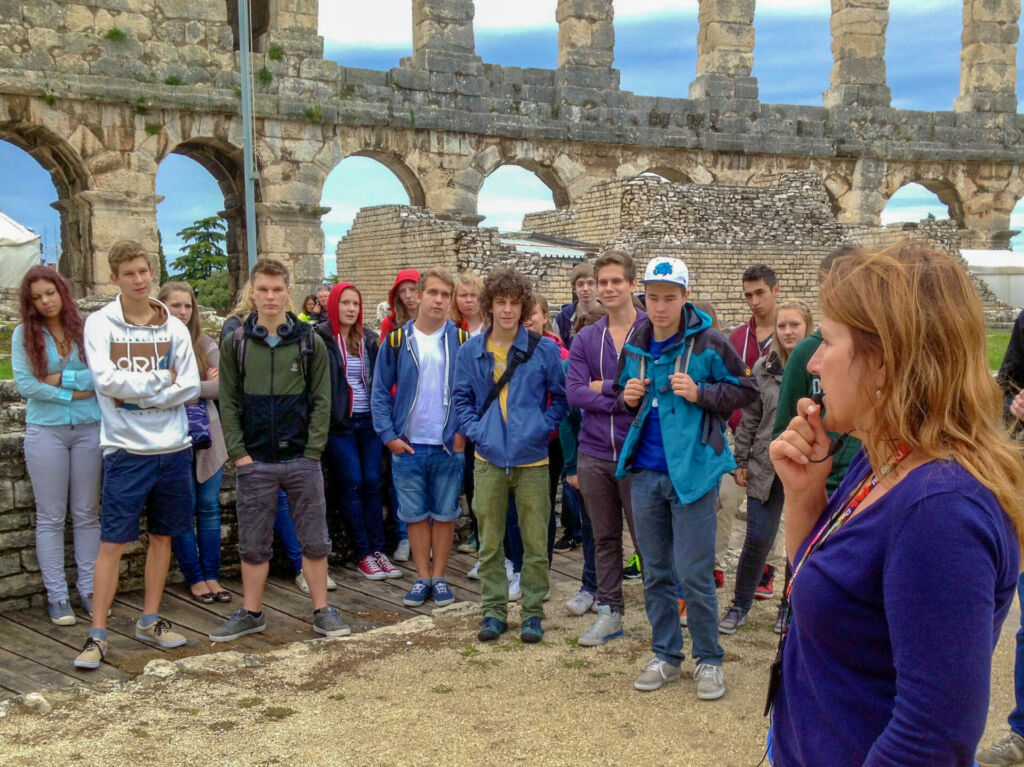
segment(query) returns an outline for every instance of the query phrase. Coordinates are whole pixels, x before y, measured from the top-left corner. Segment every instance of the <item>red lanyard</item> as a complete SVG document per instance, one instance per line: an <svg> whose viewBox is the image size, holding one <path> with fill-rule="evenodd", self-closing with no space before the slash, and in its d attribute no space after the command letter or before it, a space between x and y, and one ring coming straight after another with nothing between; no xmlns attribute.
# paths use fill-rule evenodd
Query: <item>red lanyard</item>
<svg viewBox="0 0 1024 767"><path fill-rule="evenodd" d="M905 444L900 444L893 455L877 474L872 474L869 481L862 480L861 484L853 492L846 502L833 516L830 520L815 536L806 548L799 562L795 566L786 592L787 602L791 594L797 575L812 554L819 550L830 537L845 524L849 521L855 511L866 497L877 485L881 478L886 476L911 453L912 448Z"/></svg>

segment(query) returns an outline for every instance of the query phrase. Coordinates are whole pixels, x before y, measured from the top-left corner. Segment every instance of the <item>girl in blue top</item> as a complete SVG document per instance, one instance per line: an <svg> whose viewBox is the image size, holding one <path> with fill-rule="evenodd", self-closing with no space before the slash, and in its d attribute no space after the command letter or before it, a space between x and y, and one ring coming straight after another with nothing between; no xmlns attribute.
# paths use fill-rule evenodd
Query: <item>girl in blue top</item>
<svg viewBox="0 0 1024 767"><path fill-rule="evenodd" d="M49 618L57 625L75 625L76 619L71 607L64 569L64 526L69 505L71 510L77 573L77 589L83 608L92 616L93 570L100 543L100 488L102 473L102 454L99 447L100 413L84 352L83 335L84 326L65 279L50 267L32 266L22 281L19 292L21 321L12 336L12 372L19 391L27 400L24 454L35 497L37 557L47 594Z"/></svg>
<svg viewBox="0 0 1024 767"><path fill-rule="evenodd" d="M808 363L808 371L820 377L825 410L809 398L799 400L796 416L769 450L784 489L787 550L794 572L790 586L791 623L785 629L772 716L770 755L774 767L881 767L970 767L987 718L992 654L1015 591L1024 518L1024 471L1018 445L1011 444L1001 426L1002 396L987 368L982 307L965 272L950 256L905 241L875 254L857 251L836 261L820 290L822 344ZM833 454L826 431L853 433L865 446L830 500L825 491Z"/></svg>

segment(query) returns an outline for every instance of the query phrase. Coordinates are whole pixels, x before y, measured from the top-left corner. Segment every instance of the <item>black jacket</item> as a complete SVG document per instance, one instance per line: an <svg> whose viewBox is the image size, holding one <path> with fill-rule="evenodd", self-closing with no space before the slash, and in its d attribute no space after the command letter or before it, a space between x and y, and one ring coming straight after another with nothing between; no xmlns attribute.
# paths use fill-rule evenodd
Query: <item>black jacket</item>
<svg viewBox="0 0 1024 767"><path fill-rule="evenodd" d="M996 378L997 382L1004 392L1004 415L1010 422L1018 420L1009 413L1010 405L1015 397L1024 387L1024 311L1022 311L1015 320L1007 350Z"/></svg>
<svg viewBox="0 0 1024 767"><path fill-rule="evenodd" d="M346 374L346 358L333 335L329 320L316 324L315 331L323 341L328 351L328 363L331 379L331 413L330 432L335 433L348 430L350 426L350 417L352 413L353 395ZM379 338L376 332L364 326L363 331L363 379L368 399L372 390L373 370L379 347Z"/></svg>

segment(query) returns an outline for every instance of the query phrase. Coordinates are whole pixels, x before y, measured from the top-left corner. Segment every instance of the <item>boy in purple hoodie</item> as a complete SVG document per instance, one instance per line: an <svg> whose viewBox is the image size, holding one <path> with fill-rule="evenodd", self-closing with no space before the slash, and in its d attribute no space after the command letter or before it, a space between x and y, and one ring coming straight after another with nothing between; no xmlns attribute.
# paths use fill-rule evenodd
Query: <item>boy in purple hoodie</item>
<svg viewBox="0 0 1024 767"><path fill-rule="evenodd" d="M579 437L578 478L585 505L593 527L597 580L598 618L592 627L578 639L581 646L597 646L622 635L624 604L622 589L622 523L624 514L636 551L630 495L630 478L615 479L616 462L633 418L623 408L613 391L619 353L636 327L646 319L646 314L633 305L633 294L637 286L636 269L632 256L621 251L608 250L594 264L598 295L608 312L606 317L580 330L570 350L566 389L568 404L582 411L582 424Z"/></svg>

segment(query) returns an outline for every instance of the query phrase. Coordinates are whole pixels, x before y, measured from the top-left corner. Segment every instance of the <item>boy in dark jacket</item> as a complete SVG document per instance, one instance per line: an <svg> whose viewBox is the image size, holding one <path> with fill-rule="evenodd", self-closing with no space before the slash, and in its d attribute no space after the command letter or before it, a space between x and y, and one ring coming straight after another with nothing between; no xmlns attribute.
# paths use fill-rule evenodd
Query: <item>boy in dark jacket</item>
<svg viewBox="0 0 1024 767"><path fill-rule="evenodd" d="M326 440L330 416L330 381L324 344L311 327L286 310L290 293L289 274L282 262L262 258L251 271L250 282L256 309L236 332L225 338L221 346L220 393L221 416L228 453L236 468L238 531L245 605L209 635L212 641L225 642L265 630L267 622L260 606L271 557L279 488L286 492L303 554L303 569L313 602L313 630L328 637L351 633L335 609L327 605L327 559L330 549L320 458Z"/></svg>
<svg viewBox="0 0 1024 767"><path fill-rule="evenodd" d="M503 562L503 542L509 491L514 493L524 550L521 578L523 597L521 640L538 643L542 637L543 599L548 590L547 535L549 512L548 440L567 412L564 390L564 376L558 346L550 339L529 333L522 325L524 319L532 316L534 299L528 280L512 268L493 269L485 282L480 304L492 320L487 331L469 340L459 351L454 398L462 433L476 445L474 510L478 518L480 571L483 615L478 640L496 640L507 628L508 581ZM502 381L509 364L513 372Z"/></svg>
<svg viewBox="0 0 1024 767"><path fill-rule="evenodd" d="M632 473L631 494L636 534L643 558L646 613L651 626L654 656L634 682L635 689L648 692L680 678L683 655L675 578L685 591L696 666L697 697L705 701L724 696L725 685L721 667L724 653L717 640L718 608L713 574L718 478L737 467L723 435L728 414L754 400L759 394L751 372L722 334L711 328L711 318L687 303L689 276L686 265L678 259L660 257L650 260L644 278L648 317L622 349L616 386L623 404L635 416L619 456L617 474L620 479Z"/></svg>

